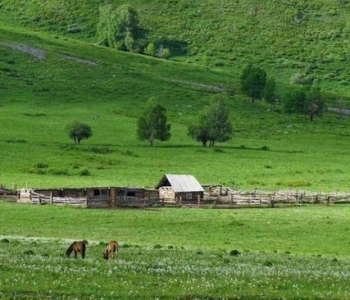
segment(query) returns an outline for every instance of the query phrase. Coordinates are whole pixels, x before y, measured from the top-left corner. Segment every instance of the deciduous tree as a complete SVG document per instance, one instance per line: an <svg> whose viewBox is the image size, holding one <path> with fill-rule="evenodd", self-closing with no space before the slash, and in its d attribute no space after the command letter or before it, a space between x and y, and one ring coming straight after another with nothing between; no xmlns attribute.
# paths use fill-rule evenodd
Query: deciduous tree
<svg viewBox="0 0 350 300"><path fill-rule="evenodd" d="M233 130L232 125L229 119L229 108L227 104L220 98L214 98L208 106L204 107L203 111L200 113L199 122L198 124L191 124L188 128L188 134L193 138L202 143L203 146L206 147L209 141L209 146L214 146L216 141L223 142L230 140L232 137Z"/></svg>
<svg viewBox="0 0 350 300"><path fill-rule="evenodd" d="M163 106L159 104L156 98L151 97L147 102L142 116L138 119L137 128L137 134L140 140L145 140L149 142L152 147L155 140L166 141L170 139L170 131L171 125L167 123L167 119L166 110Z"/></svg>
<svg viewBox="0 0 350 300"><path fill-rule="evenodd" d="M135 47L135 42L138 38L139 26L138 15L136 10L129 5L123 5L117 8L112 4L108 4L100 7L100 14L99 21L97 27L97 34L98 42L103 45L115 48L122 50L127 50L132 51Z"/></svg>
<svg viewBox="0 0 350 300"><path fill-rule="evenodd" d="M325 105L324 98L319 88L312 87L307 89L295 90L285 95L283 102L283 109L286 113L293 114L291 113L308 115L311 122L316 115L321 116L323 112Z"/></svg>
<svg viewBox="0 0 350 300"><path fill-rule="evenodd" d="M253 103L257 100L261 100L263 96L263 92L266 84L267 78L266 72L262 69L258 67L255 67L251 64L250 64L246 66L241 75L241 88L244 93L251 98L251 102Z"/></svg>
<svg viewBox="0 0 350 300"><path fill-rule="evenodd" d="M67 125L66 129L70 138L74 140L74 143L79 145L83 139L87 139L91 137L92 135L92 131L91 126L88 125L77 121L75 121L68 125Z"/></svg>

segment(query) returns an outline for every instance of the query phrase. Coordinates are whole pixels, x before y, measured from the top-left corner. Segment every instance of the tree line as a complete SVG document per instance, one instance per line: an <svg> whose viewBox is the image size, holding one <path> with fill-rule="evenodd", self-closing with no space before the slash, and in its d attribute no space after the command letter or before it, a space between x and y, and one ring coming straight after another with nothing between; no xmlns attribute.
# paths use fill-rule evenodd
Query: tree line
<svg viewBox="0 0 350 300"><path fill-rule="evenodd" d="M268 78L267 74L262 68L249 64L243 70L240 78L241 82L241 89L244 94L250 98L252 104L259 100L263 99L272 105L280 104L284 112L288 114L300 114L307 115L311 122L317 116L321 116L325 106L325 99L319 88L311 86L305 86L286 93L282 99L276 94L276 81L272 78ZM233 126L230 120L230 108L228 104L221 95L216 95L199 113L197 122L192 123L188 127L188 135L195 140L201 143L203 147L213 147L216 142L226 142L233 138ZM153 146L156 140L163 141L168 141L171 136L171 124L168 123L166 108L160 104L156 97L151 97L147 102L141 115L137 121L137 135L140 140L149 142L150 146ZM73 140L75 144L79 145L83 139L91 138L92 132L91 126L87 124L75 121L67 126L68 135Z"/></svg>
<svg viewBox="0 0 350 300"><path fill-rule="evenodd" d="M233 129L230 121L229 120L229 109L227 104L220 98L215 98L206 106L204 108L200 115L198 123L189 125L188 130L188 135L200 142L201 142L204 147L208 146L214 146L216 141L224 142L232 138ZM164 141L168 141L171 136L170 130L172 125L168 121L166 108L159 103L156 97L151 97L146 104L143 112L137 121L137 136L142 141L147 141L153 147L155 140ZM92 127L84 122L75 121L65 127L69 137L73 140L76 145L79 145L83 139L89 139L92 135Z"/></svg>

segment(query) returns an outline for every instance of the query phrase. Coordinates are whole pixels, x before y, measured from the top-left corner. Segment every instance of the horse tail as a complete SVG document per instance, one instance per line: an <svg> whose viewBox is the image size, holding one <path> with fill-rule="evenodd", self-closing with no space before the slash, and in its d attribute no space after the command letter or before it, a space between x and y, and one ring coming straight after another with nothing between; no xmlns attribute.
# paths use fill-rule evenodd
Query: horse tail
<svg viewBox="0 0 350 300"><path fill-rule="evenodd" d="M85 258L86 246L85 242L82 242L82 258L84 259Z"/></svg>

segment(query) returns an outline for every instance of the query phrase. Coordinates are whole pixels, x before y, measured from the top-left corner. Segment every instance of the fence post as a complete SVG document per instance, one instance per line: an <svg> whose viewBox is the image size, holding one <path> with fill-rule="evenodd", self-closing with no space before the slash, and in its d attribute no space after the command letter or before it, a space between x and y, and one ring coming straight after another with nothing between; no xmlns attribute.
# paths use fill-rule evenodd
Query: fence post
<svg viewBox="0 0 350 300"><path fill-rule="evenodd" d="M50 204L53 205L53 194L51 191L50 196Z"/></svg>

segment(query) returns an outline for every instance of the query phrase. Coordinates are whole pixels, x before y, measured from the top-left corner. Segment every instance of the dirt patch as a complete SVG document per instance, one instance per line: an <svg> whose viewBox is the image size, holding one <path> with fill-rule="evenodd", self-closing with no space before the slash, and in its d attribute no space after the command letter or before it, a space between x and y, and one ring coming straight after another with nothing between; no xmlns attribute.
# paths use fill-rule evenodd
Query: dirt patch
<svg viewBox="0 0 350 300"><path fill-rule="evenodd" d="M78 63L84 64L91 65L95 66L99 64L98 63L94 61L83 59L75 57L68 55L60 55L64 58L70 60L72 60Z"/></svg>
<svg viewBox="0 0 350 300"><path fill-rule="evenodd" d="M0 42L0 45L2 45L10 48L16 50L27 53L31 55L40 60L41 60L45 59L46 55L46 51L43 50L35 47L24 45L19 45L11 43L4 42Z"/></svg>
<svg viewBox="0 0 350 300"><path fill-rule="evenodd" d="M8 47L15 50L30 54L31 55L40 60L44 60L46 57L47 51L44 50L39 48L26 45L21 45L10 43L4 42L0 42L0 45ZM82 64L90 65L94 66L99 64L95 61L83 59L76 57L68 55L65 55L61 54L60 56L66 59L75 61L76 62Z"/></svg>

